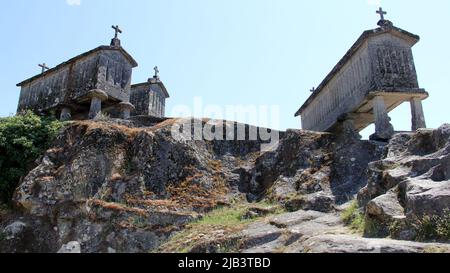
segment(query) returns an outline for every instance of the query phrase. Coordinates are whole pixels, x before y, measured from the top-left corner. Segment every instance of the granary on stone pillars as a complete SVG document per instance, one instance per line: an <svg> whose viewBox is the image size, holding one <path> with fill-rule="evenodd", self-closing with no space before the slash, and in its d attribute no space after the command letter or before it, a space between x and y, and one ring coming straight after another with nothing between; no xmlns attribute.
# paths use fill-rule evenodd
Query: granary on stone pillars
<svg viewBox="0 0 450 273"><path fill-rule="evenodd" d="M165 100L168 96L167 90L158 78L158 84L163 87L166 96L160 97L160 104L149 105L150 101L135 101L142 108L148 107L149 111L137 111L129 98L137 96L133 93L141 91L131 87L132 71L138 64L128 52L121 46L121 42L118 36L123 31L117 26L113 26L115 34L109 46L101 46L73 58L53 68L49 68L45 63L40 65L42 69L41 74L37 75L18 84L21 90L18 108L18 113L28 110L44 115L55 113L63 120L71 120L94 119L102 113L113 118L127 119L134 115L145 115L157 117L165 117L164 108L154 109L161 104L165 105Z"/></svg>
<svg viewBox="0 0 450 273"><path fill-rule="evenodd" d="M381 18L376 29L365 31L356 42L317 88L313 88L312 93L308 99L298 111L295 116L301 116L303 129L315 131L336 131L343 127L359 132L375 122L376 132L371 138L378 140L386 140L392 137L394 130L388 113L404 102L409 102L411 107L413 131L426 126L422 103L429 95L425 90L419 87L413 56L412 47L420 40L418 36L394 26L392 22L384 18L385 12L380 8L379 13Z"/></svg>

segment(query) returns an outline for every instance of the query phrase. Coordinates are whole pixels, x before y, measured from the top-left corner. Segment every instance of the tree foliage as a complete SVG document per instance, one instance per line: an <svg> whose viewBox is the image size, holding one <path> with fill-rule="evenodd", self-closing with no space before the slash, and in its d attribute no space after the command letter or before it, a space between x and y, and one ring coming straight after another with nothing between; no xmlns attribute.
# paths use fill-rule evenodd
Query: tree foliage
<svg viewBox="0 0 450 273"><path fill-rule="evenodd" d="M24 177L33 166L36 160L49 146L64 124L52 118L46 117L40 117L31 112L26 112L12 117L0 118L0 202L9 203L14 191L22 177Z"/></svg>

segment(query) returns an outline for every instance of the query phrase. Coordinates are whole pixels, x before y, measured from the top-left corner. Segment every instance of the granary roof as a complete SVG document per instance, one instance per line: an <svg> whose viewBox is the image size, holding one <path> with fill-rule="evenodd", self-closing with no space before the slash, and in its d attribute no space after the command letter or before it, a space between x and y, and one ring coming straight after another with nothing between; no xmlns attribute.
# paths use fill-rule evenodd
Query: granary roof
<svg viewBox="0 0 450 273"><path fill-rule="evenodd" d="M365 31L347 52L341 60L337 64L321 83L313 92L307 100L300 109L296 112L295 117L299 116L320 93L324 88L330 81L343 67L353 56L364 43L368 39L372 37L386 33L392 33L398 35L407 39L411 40L413 44L417 43L421 38L417 35L413 34L400 28L393 26L392 22L386 20L382 20L377 24L381 26L375 29Z"/></svg>
<svg viewBox="0 0 450 273"><path fill-rule="evenodd" d="M79 55L67 61L62 63L57 66L50 69L42 73L32 77L17 84L18 87L22 86L35 80L45 76L54 72L67 65L75 62L80 59L85 57L102 50L116 50L122 53L128 60L132 65L133 67L137 67L138 65L137 63L129 53L124 49L120 46L99 46L99 47Z"/></svg>
<svg viewBox="0 0 450 273"><path fill-rule="evenodd" d="M168 91L165 86L159 78L150 78L147 82L135 84L130 87L133 88L143 86L149 86L153 84L157 84L160 86L166 97L166 98L170 98Z"/></svg>

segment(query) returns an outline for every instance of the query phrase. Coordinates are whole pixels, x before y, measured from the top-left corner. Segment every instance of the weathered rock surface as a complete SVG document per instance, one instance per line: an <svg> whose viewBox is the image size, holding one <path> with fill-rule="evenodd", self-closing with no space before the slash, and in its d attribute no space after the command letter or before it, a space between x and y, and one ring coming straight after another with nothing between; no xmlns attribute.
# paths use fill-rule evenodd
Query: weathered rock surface
<svg viewBox="0 0 450 273"><path fill-rule="evenodd" d="M69 243L62 246L58 253L63 254L74 254L81 253L81 246L79 242L73 241L74 242L69 242Z"/></svg>
<svg viewBox="0 0 450 273"><path fill-rule="evenodd" d="M278 150L266 153L257 159L255 166L252 170L252 185L256 193L262 193L264 197L285 204L288 209L293 211L301 209L314 210L325 212L332 211L335 204L341 204L351 199L363 187L367 184L366 170L369 163L382 158L385 144L379 142L342 139L331 134L289 130L282 140Z"/></svg>
<svg viewBox="0 0 450 273"><path fill-rule="evenodd" d="M386 239L364 238L357 234L351 232L341 221L339 214L335 213L323 213L315 211L301 211L270 217L254 222L239 232L226 235L222 233L217 237L213 234L198 240L191 250L193 252L207 252L211 253L220 252L223 245L234 245L238 251L244 253L359 253L412 253L443 252L450 253L450 244L424 243Z"/></svg>
<svg viewBox="0 0 450 273"><path fill-rule="evenodd" d="M288 250L294 252L301 251L311 253L417 253L440 252L450 253L449 245L429 243L421 243L405 241L398 241L387 239L377 239L361 238L353 235L322 235L308 239L296 249L294 246Z"/></svg>
<svg viewBox="0 0 450 273"><path fill-rule="evenodd" d="M401 134L394 137L390 144L337 137L331 134L292 130L281 132L279 146L273 151L260 153L262 141L194 141L186 139L174 139L171 134L172 125L187 120L169 119L156 124L136 125L140 121L126 122L85 121L71 123L60 135L52 148L43 155L39 165L26 176L16 191L14 198L16 209L0 219L0 252L147 252L157 250L171 237L218 206L231 206L233 200L268 201L281 204L289 213L273 217L274 210L250 206L241 219L252 219L252 224L230 234L225 230L215 230L213 234L205 234L192 249L193 252L216 252L231 244L237 252L374 252L420 252L435 247L446 249L447 245L411 243L384 239L367 239L353 233L341 223L338 207L359 193L360 204L367 206L367 215L384 223L400 220L406 223L410 217L424 213L441 213L449 204L449 170L448 165L450 128L446 125L435 131L423 130L416 134ZM225 123L225 129L237 124ZM204 124L210 120L196 120ZM247 134L253 128L246 126Z"/></svg>
<svg viewBox="0 0 450 273"><path fill-rule="evenodd" d="M413 235L411 227L417 219L426 216L444 215L444 213L450 213L450 125L446 124L436 130L422 129L415 133L403 133L395 135L387 147L388 151L386 158L369 164L368 172L369 180L368 185L360 191L358 198L361 206L366 207L366 217L375 222L382 236L389 235L395 237L403 238L402 234L410 234L404 239L412 239ZM399 229L394 232L388 230L394 224Z"/></svg>
<svg viewBox="0 0 450 273"><path fill-rule="evenodd" d="M39 165L26 176L15 193L14 202L26 226L38 226L30 232L30 237L40 237L41 232L48 238L52 238L42 250L27 243L22 246L8 237L0 242L0 250L6 252L56 252L69 242L79 242L83 252L147 252L157 247L173 233L180 230L187 224L236 195L249 193L248 181L240 176L241 170L253 165L261 147L262 141L195 141L174 139L171 134L172 124L185 120L166 120L154 126L133 126L140 121L134 119L133 123L115 121L111 122L96 121L74 122L61 133L54 146L45 153ZM9 226L14 217L1 222L2 226ZM28 238L29 243L38 241ZM198 121L204 124L208 121ZM224 126L237 126L228 124Z"/></svg>

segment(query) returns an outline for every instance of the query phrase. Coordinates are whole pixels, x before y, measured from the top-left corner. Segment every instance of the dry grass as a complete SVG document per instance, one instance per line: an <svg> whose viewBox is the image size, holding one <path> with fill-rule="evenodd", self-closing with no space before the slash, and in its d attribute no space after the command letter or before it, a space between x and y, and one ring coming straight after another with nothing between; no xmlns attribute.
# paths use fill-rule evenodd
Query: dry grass
<svg viewBox="0 0 450 273"><path fill-rule="evenodd" d="M40 182L47 183L53 182L55 179L55 177L51 176L43 176L45 177L40 177L36 179Z"/></svg>
<svg viewBox="0 0 450 273"><path fill-rule="evenodd" d="M217 160L210 160L208 163L208 167L212 170L216 172L218 172L222 171L223 168L222 163L221 161Z"/></svg>
<svg viewBox="0 0 450 273"><path fill-rule="evenodd" d="M248 164L250 162L254 163L261 155L261 152L257 151L259 152L253 152L249 153L243 157L235 157L234 163L236 166L240 166Z"/></svg>
<svg viewBox="0 0 450 273"><path fill-rule="evenodd" d="M123 204L107 202L98 199L94 199L92 200L88 200L91 205L100 207L107 210L111 210L121 212L125 212L134 213L140 216L144 217L148 215L148 212L146 210L142 209L129 207Z"/></svg>
<svg viewBox="0 0 450 273"><path fill-rule="evenodd" d="M126 203L131 206L138 206L142 207L175 210L192 210L204 212L209 211L217 206L224 201L224 196L229 193L229 190L224 179L219 175L208 176L212 181L212 189L202 184L202 179L209 174L195 173L187 178L179 184L167 186L167 191L169 195L169 199L157 199L157 195L151 192L146 192L143 199L136 198L133 196L125 196Z"/></svg>
<svg viewBox="0 0 450 273"><path fill-rule="evenodd" d="M160 123L159 123L152 127L148 129L146 131L155 132L159 130L173 126L177 121L180 121L177 119L169 119L164 121Z"/></svg>
<svg viewBox="0 0 450 273"><path fill-rule="evenodd" d="M180 184L176 186L169 186L167 190L172 197L170 199L177 204L182 207L191 207L198 210L206 211L211 209L217 206L218 201L222 199L225 194L227 194L228 190L221 182L219 178L214 178L214 189L208 189L203 186L193 183L196 175L188 178Z"/></svg>
<svg viewBox="0 0 450 273"><path fill-rule="evenodd" d="M101 121L95 121L86 120L82 121L77 121L73 123L74 125L79 126L86 126L86 133L91 132L89 131L99 130L97 129L108 131L116 131L120 132L124 134L130 139L132 139L136 137L138 133L142 132L144 130L141 128L132 128L122 125Z"/></svg>
<svg viewBox="0 0 450 273"><path fill-rule="evenodd" d="M135 206L143 206L151 208L163 209L174 210L180 209L180 205L172 200L168 200L166 199L164 200L138 199L130 197L126 198L126 202L128 205Z"/></svg>

